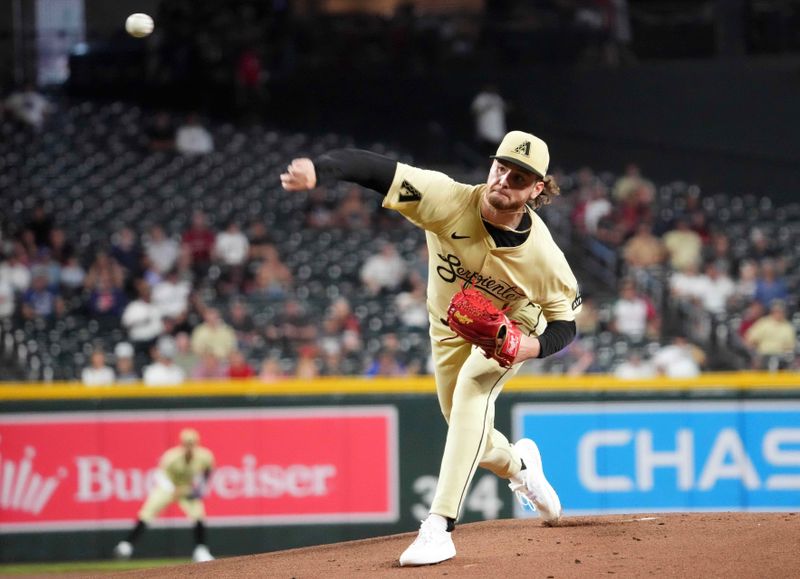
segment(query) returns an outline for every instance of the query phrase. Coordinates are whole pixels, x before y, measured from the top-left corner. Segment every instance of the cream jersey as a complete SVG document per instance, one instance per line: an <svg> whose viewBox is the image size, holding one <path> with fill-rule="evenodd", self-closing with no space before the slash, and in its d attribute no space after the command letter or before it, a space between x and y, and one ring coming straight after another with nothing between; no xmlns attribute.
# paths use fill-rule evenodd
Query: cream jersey
<svg viewBox="0 0 800 579"><path fill-rule="evenodd" d="M163 454L159 464L160 469L164 472L172 483L177 487L181 486L192 485L198 475L200 475L206 471L214 468L215 459L212 452L206 448L202 447L194 448L191 460L187 462L185 457L186 451L182 446L176 446L168 450Z"/></svg>
<svg viewBox="0 0 800 579"><path fill-rule="evenodd" d="M509 308L508 315L537 335L541 334L548 320L573 321L580 308L581 300L577 281L563 254L544 223L534 211L528 208L532 222L531 230L525 242L516 247L497 247L483 222L479 204L488 185L462 185L441 172L419 169L398 162L391 188L384 198L383 206L398 211L413 223L425 230L429 254L429 270L427 296L432 325L445 317L451 297L467 282L471 282L500 308Z"/></svg>

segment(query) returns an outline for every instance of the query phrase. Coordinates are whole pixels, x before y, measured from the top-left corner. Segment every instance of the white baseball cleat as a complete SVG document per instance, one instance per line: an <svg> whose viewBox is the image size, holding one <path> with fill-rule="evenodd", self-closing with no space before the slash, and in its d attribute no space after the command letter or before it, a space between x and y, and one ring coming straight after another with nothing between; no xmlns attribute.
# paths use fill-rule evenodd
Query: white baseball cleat
<svg viewBox="0 0 800 579"><path fill-rule="evenodd" d="M512 445L525 464L526 469L511 478L509 487L523 505L531 507L538 512L545 525L557 525L563 512L559 498L555 491L544 476L541 457L538 448L533 440L525 438Z"/></svg>
<svg viewBox="0 0 800 579"><path fill-rule="evenodd" d="M192 558L194 562L204 562L211 561L215 559L211 554L207 547L201 544L196 546L193 552Z"/></svg>
<svg viewBox="0 0 800 579"><path fill-rule="evenodd" d="M127 541L120 541L115 547L113 551L114 557L118 559L129 559L132 555L133 551L133 547L131 543Z"/></svg>
<svg viewBox="0 0 800 579"><path fill-rule="evenodd" d="M447 531L447 521L441 516L429 516L422 523L417 537L414 541L401 555L399 561L401 566L415 566L435 564L452 558L457 554L452 538L451 533Z"/></svg>

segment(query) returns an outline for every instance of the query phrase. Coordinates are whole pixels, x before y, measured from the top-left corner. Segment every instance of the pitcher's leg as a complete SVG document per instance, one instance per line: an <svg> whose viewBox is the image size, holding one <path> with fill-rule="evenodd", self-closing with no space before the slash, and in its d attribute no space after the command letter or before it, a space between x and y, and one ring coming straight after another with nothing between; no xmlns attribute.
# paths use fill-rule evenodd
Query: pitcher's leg
<svg viewBox="0 0 800 579"><path fill-rule="evenodd" d="M454 392L459 373L465 361L470 355L472 347L468 344L457 345L450 343L442 343L434 338L431 342L432 348L432 354L435 366L435 377L437 396L442 414L448 423L453 401Z"/></svg>
<svg viewBox="0 0 800 579"><path fill-rule="evenodd" d="M520 472L522 464L519 456L512 449L513 446L507 438L507 437L497 430L493 429L489 436L483 456L480 462L480 466L490 471L502 479L508 479Z"/></svg>
<svg viewBox="0 0 800 579"><path fill-rule="evenodd" d="M448 430L436 492L430 511L453 519L457 519L472 478L479 464L484 463L494 470L505 473L520 469L506 438L499 433L494 434L494 404L505 383L515 374L516 368L504 369L492 360L487 360L479 351L473 351L462 367L457 380L450 414Z"/></svg>

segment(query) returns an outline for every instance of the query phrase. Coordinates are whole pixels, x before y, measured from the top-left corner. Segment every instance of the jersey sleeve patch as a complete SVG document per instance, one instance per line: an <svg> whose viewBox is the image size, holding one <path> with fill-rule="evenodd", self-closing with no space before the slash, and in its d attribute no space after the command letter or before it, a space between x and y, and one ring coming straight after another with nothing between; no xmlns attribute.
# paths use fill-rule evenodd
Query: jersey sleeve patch
<svg viewBox="0 0 800 579"><path fill-rule="evenodd" d="M572 310L576 310L582 303L582 297L580 293L580 290L578 290L578 293L576 297L572 303Z"/></svg>
<svg viewBox="0 0 800 579"><path fill-rule="evenodd" d="M400 189L398 197L398 202L417 202L422 199L422 195L420 191L412 185L407 181L407 180L403 180L400 186Z"/></svg>

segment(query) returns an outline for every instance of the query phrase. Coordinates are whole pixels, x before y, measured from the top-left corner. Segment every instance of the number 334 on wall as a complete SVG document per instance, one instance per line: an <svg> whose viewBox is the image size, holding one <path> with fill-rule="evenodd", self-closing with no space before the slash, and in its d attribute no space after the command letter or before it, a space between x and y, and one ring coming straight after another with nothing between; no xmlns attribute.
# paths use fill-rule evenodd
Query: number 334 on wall
<svg viewBox="0 0 800 579"><path fill-rule="evenodd" d="M498 498L498 478L492 474L485 474L473 482L471 491L468 495L464 506L466 510L477 512L486 520L497 519L504 502ZM423 520L429 515L429 509L434 497L438 477L431 475L425 475L416 479L413 484L413 491L419 498L419 502L414 503L411 507L411 515L418 520Z"/></svg>

